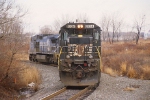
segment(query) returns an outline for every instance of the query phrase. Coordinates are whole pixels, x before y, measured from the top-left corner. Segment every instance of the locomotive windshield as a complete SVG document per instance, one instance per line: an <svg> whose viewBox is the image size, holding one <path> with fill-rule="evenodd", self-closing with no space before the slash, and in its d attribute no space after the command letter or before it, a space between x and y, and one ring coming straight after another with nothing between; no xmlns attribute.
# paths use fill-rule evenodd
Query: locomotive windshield
<svg viewBox="0 0 150 100"><path fill-rule="evenodd" d="M92 38L69 38L69 43L72 44L91 44L92 42Z"/></svg>
<svg viewBox="0 0 150 100"><path fill-rule="evenodd" d="M68 29L68 35L77 35L81 34L88 35L92 35L93 31L94 30L88 29L79 29L81 30L77 29Z"/></svg>

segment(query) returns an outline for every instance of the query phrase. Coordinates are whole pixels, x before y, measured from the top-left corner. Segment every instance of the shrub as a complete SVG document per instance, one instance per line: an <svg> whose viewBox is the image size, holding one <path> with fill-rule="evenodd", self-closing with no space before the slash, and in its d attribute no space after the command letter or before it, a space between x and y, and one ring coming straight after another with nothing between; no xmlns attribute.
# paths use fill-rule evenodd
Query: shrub
<svg viewBox="0 0 150 100"><path fill-rule="evenodd" d="M125 76L127 73L127 66L126 62L123 62L121 65L120 75L121 75Z"/></svg>
<svg viewBox="0 0 150 100"><path fill-rule="evenodd" d="M116 71L111 68L108 67L104 69L104 72L110 75L111 76L117 76L117 71Z"/></svg>
<svg viewBox="0 0 150 100"><path fill-rule="evenodd" d="M141 79L149 79L150 81L150 66L145 66L141 68L142 72Z"/></svg>
<svg viewBox="0 0 150 100"><path fill-rule="evenodd" d="M14 61L12 64L11 68L8 75L9 75L1 84L5 87L17 89L18 90L23 87L27 87L28 84L32 82L34 82L36 86L35 85L35 90L39 89L38 88L38 86L41 82L41 78L40 73L37 69L36 67L27 65L22 63L23 62L18 61ZM5 69L7 68L3 68L3 71L7 70Z"/></svg>
<svg viewBox="0 0 150 100"><path fill-rule="evenodd" d="M32 82L36 84L35 85L34 89L37 90L38 88L38 86L41 82L41 77L39 72L36 67L30 66L31 67L24 66L26 67L22 70L18 72L18 76L19 76L17 81L16 79L17 88L25 87L30 83Z"/></svg>
<svg viewBox="0 0 150 100"><path fill-rule="evenodd" d="M130 78L136 78L137 74L136 70L131 66L130 66L127 72L127 76Z"/></svg>

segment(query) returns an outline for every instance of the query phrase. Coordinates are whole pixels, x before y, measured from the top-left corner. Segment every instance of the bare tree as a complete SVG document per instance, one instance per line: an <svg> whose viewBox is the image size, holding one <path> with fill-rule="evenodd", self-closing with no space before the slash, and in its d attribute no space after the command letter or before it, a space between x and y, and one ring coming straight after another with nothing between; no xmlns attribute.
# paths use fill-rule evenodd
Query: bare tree
<svg viewBox="0 0 150 100"><path fill-rule="evenodd" d="M10 0L1 0L0 3L0 39L4 37L9 34L8 32L6 35L6 31L4 31L4 28L8 27L7 28L8 30L9 25L5 25L13 22L16 20L17 20L25 15L26 13L23 12L22 14L22 9L18 6L14 5L16 4Z"/></svg>
<svg viewBox="0 0 150 100"><path fill-rule="evenodd" d="M103 15L102 20L101 18L101 23L100 23L103 31L102 32L102 36L104 41L107 40L107 42L111 43L110 36L110 30L111 20L110 16L106 15Z"/></svg>
<svg viewBox="0 0 150 100"><path fill-rule="evenodd" d="M72 21L70 17L67 15L62 15L61 18L58 18L55 20L53 26L54 24L54 29L55 33L58 33L61 27L67 23L71 21Z"/></svg>
<svg viewBox="0 0 150 100"><path fill-rule="evenodd" d="M40 33L43 34L51 34L52 32L52 27L48 25L43 26L40 30Z"/></svg>
<svg viewBox="0 0 150 100"><path fill-rule="evenodd" d="M133 31L134 29L135 28L129 25L126 25L127 31L126 31L124 35L123 33L124 38L123 39L125 42L131 40L129 41L133 40L134 42L136 35L137 34Z"/></svg>
<svg viewBox="0 0 150 100"><path fill-rule="evenodd" d="M138 44L140 34L144 24L146 17L145 19L145 15L143 15L143 16L138 19L140 20L135 19L134 26L135 24L135 29L137 30L136 39L136 44Z"/></svg>
<svg viewBox="0 0 150 100"><path fill-rule="evenodd" d="M89 18L88 18L87 14L79 14L78 16L77 14L76 22L82 22L80 23L85 22L89 22Z"/></svg>
<svg viewBox="0 0 150 100"><path fill-rule="evenodd" d="M108 42L111 43L110 36L110 30L109 32L110 27L111 23L110 25L111 20L112 19L108 18L106 23L106 27L107 37Z"/></svg>
<svg viewBox="0 0 150 100"><path fill-rule="evenodd" d="M104 41L107 40L111 45L114 41L115 38L118 42L119 36L120 38L121 27L123 23L123 20L119 18L120 16L121 15L117 16L119 15L117 14L113 13L115 14L110 15L112 16L108 15L103 15L101 21L101 25L103 32L102 33L102 37Z"/></svg>
<svg viewBox="0 0 150 100"><path fill-rule="evenodd" d="M102 38L102 39L104 42L107 38L106 29L106 25L107 19L106 21L106 16L103 16L100 22L100 25L102 29L102 34L101 32Z"/></svg>
<svg viewBox="0 0 150 100"><path fill-rule="evenodd" d="M117 41L119 41L119 37L121 36L121 31L123 24L123 20L122 19L118 21L118 26L116 34Z"/></svg>
<svg viewBox="0 0 150 100"><path fill-rule="evenodd" d="M58 33L61 27L67 23L71 22L75 22L75 21L78 22L88 22L89 20L88 16L85 14L79 14L81 15L77 15L77 18L76 16L75 20L73 20L73 18L68 15L62 15L61 18L58 18L55 20L53 26L54 24L54 29L56 33Z"/></svg>
<svg viewBox="0 0 150 100"><path fill-rule="evenodd" d="M23 28L20 22L16 21L17 22L9 23L10 27L5 27L7 28L6 31L10 34L6 36L4 40L0 40L4 42L3 43L1 46L2 48L0 50L1 55L4 55L3 58L0 59L1 60L6 60L7 62L7 64L3 64L5 65L0 67L4 67L6 70L4 72L3 76L0 80L1 81L2 81L7 78L9 74L9 70L11 69L12 64L14 60L15 55L17 54L19 50L23 47L24 43L24 38L22 34L23 32ZM5 49L5 51L2 50Z"/></svg>
<svg viewBox="0 0 150 100"><path fill-rule="evenodd" d="M119 31L121 27L123 20L121 19L119 19L118 15L114 14L111 21L112 33L111 43L115 42L114 41L114 38L118 39L117 40L118 42L119 35Z"/></svg>
<svg viewBox="0 0 150 100"><path fill-rule="evenodd" d="M22 47L24 44L23 39L24 41L24 39L23 35L22 37L23 29L22 23L20 19L26 13L22 14L21 15L21 10L18 5L17 7L14 2L10 2L9 0L1 0L0 3L0 46L1 44L0 53L0 64L1 62L0 71L0 82L8 78L10 70L12 66L12 62L13 64L15 59L15 56Z"/></svg>

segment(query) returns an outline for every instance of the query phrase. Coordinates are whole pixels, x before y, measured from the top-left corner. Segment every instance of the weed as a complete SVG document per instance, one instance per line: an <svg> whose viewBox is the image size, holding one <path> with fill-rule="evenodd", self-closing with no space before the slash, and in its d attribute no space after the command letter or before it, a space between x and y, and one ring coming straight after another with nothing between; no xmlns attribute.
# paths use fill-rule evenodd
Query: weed
<svg viewBox="0 0 150 100"><path fill-rule="evenodd" d="M141 79L150 79L150 67L149 66L145 66L141 68L143 73L142 72Z"/></svg>
<svg viewBox="0 0 150 100"><path fill-rule="evenodd" d="M127 75L129 78L135 78L137 74L137 73L134 68L130 66L128 70Z"/></svg>
<svg viewBox="0 0 150 100"><path fill-rule="evenodd" d="M127 66L126 62L123 62L121 65L120 75L125 76L127 73Z"/></svg>
<svg viewBox="0 0 150 100"><path fill-rule="evenodd" d="M132 87L127 87L122 90L124 91L134 91L136 89Z"/></svg>
<svg viewBox="0 0 150 100"><path fill-rule="evenodd" d="M108 67L104 69L104 72L110 75L111 76L115 76L113 77L117 76L117 71L116 71L111 68L108 68Z"/></svg>

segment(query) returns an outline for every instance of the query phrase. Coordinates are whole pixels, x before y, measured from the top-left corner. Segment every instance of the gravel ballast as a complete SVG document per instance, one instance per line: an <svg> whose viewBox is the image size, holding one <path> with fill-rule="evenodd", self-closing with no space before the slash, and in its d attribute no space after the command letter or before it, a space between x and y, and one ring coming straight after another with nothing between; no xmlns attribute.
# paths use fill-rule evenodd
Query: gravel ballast
<svg viewBox="0 0 150 100"><path fill-rule="evenodd" d="M150 80L131 79L130 79L126 77L113 77L103 73L101 75L101 82L100 84L92 94L88 96L85 100L150 100ZM32 96L28 98L25 99L27 100L38 100L60 89L64 87L60 80L59 75L58 69L59 68L48 65L40 64L41 63L26 62L33 66L37 67L40 72L41 72L42 78L42 84L40 85L40 89Z"/></svg>

